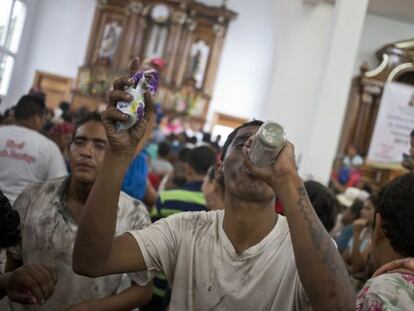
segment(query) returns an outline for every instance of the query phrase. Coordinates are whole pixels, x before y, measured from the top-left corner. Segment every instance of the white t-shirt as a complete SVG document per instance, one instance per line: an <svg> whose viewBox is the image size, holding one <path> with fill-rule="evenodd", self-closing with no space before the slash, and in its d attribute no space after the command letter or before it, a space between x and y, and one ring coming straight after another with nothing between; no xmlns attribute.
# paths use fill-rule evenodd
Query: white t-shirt
<svg viewBox="0 0 414 311"><path fill-rule="evenodd" d="M265 311L278 310L311 310L310 306L298 275L287 221L285 217L279 216L276 225L272 230L262 241L246 250L243 254L237 255L233 246L222 228L224 210L217 211L180 213L159 221L142 230L129 232L134 236L138 243L142 253L149 273L163 271L172 289L170 311L193 310L201 311L206 310L224 311L233 310L261 310Z"/></svg>
<svg viewBox="0 0 414 311"><path fill-rule="evenodd" d="M0 188L7 197L13 203L17 197L28 185L45 181L49 179L61 177L68 175L63 157L59 149L55 143L41 134L33 130L24 127L12 125L13 126L0 126Z"/></svg>

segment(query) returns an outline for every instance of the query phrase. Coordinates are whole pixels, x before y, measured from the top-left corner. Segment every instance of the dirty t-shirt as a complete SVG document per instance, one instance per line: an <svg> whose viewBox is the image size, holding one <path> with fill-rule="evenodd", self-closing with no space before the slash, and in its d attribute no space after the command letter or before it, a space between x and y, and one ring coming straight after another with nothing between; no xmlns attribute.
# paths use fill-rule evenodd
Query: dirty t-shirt
<svg viewBox="0 0 414 311"><path fill-rule="evenodd" d="M116 294L121 284L122 274L113 275L96 278L88 278L75 274L72 269L72 252L78 226L66 205L65 192L68 181L67 177L28 187L16 200L14 207L19 213L22 226L22 241L20 246L9 250L14 258L23 260L23 264L42 263L55 267L59 278L53 294L43 306L26 306L13 303L10 310L33 310L40 311L63 310L70 306L85 301L107 297ZM118 212L116 234L121 234L129 230L146 228L150 223L150 217L144 205L139 201L121 192L118 204ZM146 285L149 281L146 273L128 274L132 280L140 285Z"/></svg>
<svg viewBox="0 0 414 311"><path fill-rule="evenodd" d="M238 255L227 236L222 228L224 210L218 211L181 213L159 221L144 230L130 232L138 242L149 273L163 271L172 288L170 311L181 310L195 310L199 311L208 310L261 310L265 311L278 310L311 310L298 275L287 221L285 217L279 216L275 227L262 241Z"/></svg>

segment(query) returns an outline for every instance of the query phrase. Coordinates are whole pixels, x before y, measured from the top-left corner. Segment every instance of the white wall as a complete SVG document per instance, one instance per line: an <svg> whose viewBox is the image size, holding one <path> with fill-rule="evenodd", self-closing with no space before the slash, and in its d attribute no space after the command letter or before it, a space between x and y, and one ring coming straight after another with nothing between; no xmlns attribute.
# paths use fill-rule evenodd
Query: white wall
<svg viewBox="0 0 414 311"><path fill-rule="evenodd" d="M303 4L302 0L280 0L275 10L274 16L277 21L276 61L272 83L272 88L265 108L262 113L263 119L273 119L285 126L288 137L295 145L297 158L302 158L306 151L308 139L313 127L313 120L317 106L316 99L319 89L319 85L322 78L325 61L329 44L334 9L332 5L323 3L317 6Z"/></svg>
<svg viewBox="0 0 414 311"><path fill-rule="evenodd" d="M29 17L30 21L30 27L26 27L24 37L23 44L21 52L23 57L18 60L20 68L16 70L11 82L9 92L4 101L4 106L11 106L15 104L20 96L28 92L33 82L35 71L39 70L70 77L76 78L78 67L83 64L93 19L93 15L96 3L94 0L37 0L37 5L34 11L32 11Z"/></svg>
<svg viewBox="0 0 414 311"><path fill-rule="evenodd" d="M387 44L403 40L412 39L414 38L414 23L410 24L374 15L367 15L365 22L358 53L357 60L355 64L355 70L354 68L355 75L359 75L359 68L364 62L368 62L372 70L378 66L378 61L376 57L375 52Z"/></svg>
<svg viewBox="0 0 414 311"><path fill-rule="evenodd" d="M276 34L274 12L274 0L230 0L228 7L238 13L237 19L231 23L226 39L216 81L215 89L208 116L217 111L249 119L260 117L260 112L266 103L271 83L275 46ZM205 4L221 5L222 1L218 0L202 0Z"/></svg>

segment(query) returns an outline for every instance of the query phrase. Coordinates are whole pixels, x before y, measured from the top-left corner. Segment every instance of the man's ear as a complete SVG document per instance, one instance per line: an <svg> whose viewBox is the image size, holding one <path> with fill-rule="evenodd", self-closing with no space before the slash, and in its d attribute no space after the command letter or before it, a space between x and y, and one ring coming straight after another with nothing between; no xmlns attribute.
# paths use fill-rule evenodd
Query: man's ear
<svg viewBox="0 0 414 311"><path fill-rule="evenodd" d="M382 225L383 225L383 221L382 216L378 213L376 213L374 217L375 217L375 225L373 229L372 239L372 243L376 245L378 245L385 237L385 236Z"/></svg>
<svg viewBox="0 0 414 311"><path fill-rule="evenodd" d="M222 161L221 160L217 160L215 164L215 173L216 179L217 179L223 175L224 166Z"/></svg>

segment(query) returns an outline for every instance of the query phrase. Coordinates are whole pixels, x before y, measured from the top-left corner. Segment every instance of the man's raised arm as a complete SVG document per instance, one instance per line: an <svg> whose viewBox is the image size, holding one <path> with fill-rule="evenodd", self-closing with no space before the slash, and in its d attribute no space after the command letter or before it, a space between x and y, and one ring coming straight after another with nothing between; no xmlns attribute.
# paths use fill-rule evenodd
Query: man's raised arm
<svg viewBox="0 0 414 311"><path fill-rule="evenodd" d="M126 121L128 116L116 110L116 102L121 101L131 101L132 97L125 91L125 87L131 85L135 82L129 77L125 77L114 82L114 90L110 92L108 107L102 115L103 122L109 143L105 156L103 167L95 182L82 213L73 252L73 268L76 273L92 277L117 273L141 271L146 269L145 263L138 245L133 237L127 233L114 238L116 228L118 201L124 176L138 144L143 143L144 132L151 130L147 125L153 116L153 108L150 96L146 94L145 101L146 105L144 119L128 130L117 132L115 125L117 121ZM139 69L139 60L135 59L131 62L130 69L131 76Z"/></svg>
<svg viewBox="0 0 414 311"><path fill-rule="evenodd" d="M293 145L289 144L282 151L272 169L254 167L250 161L246 160L246 165L252 174L269 184L283 203L289 227L299 277L312 306L313 310L355 310L355 294L348 275L345 265L328 233L319 220L309 200L302 180L296 171ZM249 152L246 147L245 152Z"/></svg>

